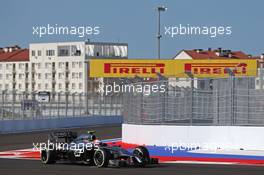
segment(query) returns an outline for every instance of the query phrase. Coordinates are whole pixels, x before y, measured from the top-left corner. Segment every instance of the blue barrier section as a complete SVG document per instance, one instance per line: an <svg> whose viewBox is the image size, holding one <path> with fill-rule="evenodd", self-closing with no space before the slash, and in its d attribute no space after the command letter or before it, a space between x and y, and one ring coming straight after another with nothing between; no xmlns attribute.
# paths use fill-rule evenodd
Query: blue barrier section
<svg viewBox="0 0 264 175"><path fill-rule="evenodd" d="M4 120L0 121L0 132L1 134L6 133L23 132L27 132L39 130L53 129L64 128L70 128L86 126L97 125L119 124L121 124L123 120L122 121L122 116L91 116L85 117L81 116L83 117L68 117L41 119L19 120Z"/></svg>

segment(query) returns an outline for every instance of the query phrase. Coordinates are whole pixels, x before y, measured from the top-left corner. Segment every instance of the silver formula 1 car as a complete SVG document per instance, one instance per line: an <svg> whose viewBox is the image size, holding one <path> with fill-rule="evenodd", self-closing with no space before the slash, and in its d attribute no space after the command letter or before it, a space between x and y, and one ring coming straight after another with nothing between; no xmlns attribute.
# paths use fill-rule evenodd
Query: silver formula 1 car
<svg viewBox="0 0 264 175"><path fill-rule="evenodd" d="M120 147L120 146L109 145L96 139L96 137L93 131L90 131L86 134L82 134L78 137L76 132L67 131L65 132L54 132L50 134L47 144L41 146L40 150L41 152L41 159L42 163L47 164L52 164L58 161L69 161L73 163L84 163L92 166L103 167L113 166L116 167L131 166L140 167L144 167L151 164L158 164L158 159L154 158L150 158L148 149L146 147L142 146L135 147L133 150L129 151Z"/></svg>

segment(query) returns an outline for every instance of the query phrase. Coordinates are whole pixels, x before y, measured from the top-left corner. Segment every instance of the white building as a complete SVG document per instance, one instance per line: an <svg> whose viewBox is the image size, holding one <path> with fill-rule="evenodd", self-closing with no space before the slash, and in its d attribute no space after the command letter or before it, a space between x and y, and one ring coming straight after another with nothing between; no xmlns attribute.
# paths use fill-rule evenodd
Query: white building
<svg viewBox="0 0 264 175"><path fill-rule="evenodd" d="M12 91L16 90L25 91L29 90L30 86L30 73L29 54L29 50L27 49L21 49L20 47L16 46L11 46L13 47L0 48L0 91L9 90L7 91Z"/></svg>
<svg viewBox="0 0 264 175"><path fill-rule="evenodd" d="M124 43L81 42L60 42L58 43L36 43L30 44L29 50L27 49L21 49L18 47L9 47L0 50L0 90L16 91L39 92L43 91L52 92L66 92L75 93L73 92L81 93L86 92L89 88L89 82L91 82L89 76L89 60L91 59L104 58L127 59L128 53L128 45Z"/></svg>

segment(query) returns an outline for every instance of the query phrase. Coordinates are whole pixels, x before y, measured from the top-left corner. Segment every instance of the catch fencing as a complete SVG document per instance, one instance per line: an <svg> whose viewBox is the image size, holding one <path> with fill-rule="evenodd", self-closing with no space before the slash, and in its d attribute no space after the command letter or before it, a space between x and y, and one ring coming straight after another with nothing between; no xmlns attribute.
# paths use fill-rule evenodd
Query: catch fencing
<svg viewBox="0 0 264 175"><path fill-rule="evenodd" d="M237 78L233 77L216 79L197 79L185 78L177 79L149 80L138 78L132 79L128 79L122 80L122 85L127 85L142 86L144 91L128 91L116 92L108 94L92 91L88 93L52 93L48 94L2 91L0 94L0 120L17 120L40 119L52 119L72 117L107 116L123 116L124 123L133 124L155 124L178 125L222 125L226 126L239 125L243 125L260 126L264 125L264 90L255 88L255 78L250 77L246 78ZM149 88L154 85L159 87L163 86L166 90L153 92Z"/></svg>
<svg viewBox="0 0 264 175"><path fill-rule="evenodd" d="M145 92L139 93L125 92L124 111L123 115L125 123L132 124L155 124L178 125L222 125L226 126L239 125L250 125L259 126L264 125L264 90L255 89L255 78L250 77L246 78L242 78L228 77L230 78L212 79L174 79L155 81L151 82L147 81L138 82L133 84L147 86L151 86L155 85L160 86L162 83L166 88L166 92L161 92L159 91L146 96Z"/></svg>
<svg viewBox="0 0 264 175"><path fill-rule="evenodd" d="M86 93L39 93L13 92L3 91L0 95L0 120L16 120L39 119L61 118L74 117L104 116L120 116L122 112L122 99L121 94L114 94L107 96L103 96L102 94L94 92Z"/></svg>

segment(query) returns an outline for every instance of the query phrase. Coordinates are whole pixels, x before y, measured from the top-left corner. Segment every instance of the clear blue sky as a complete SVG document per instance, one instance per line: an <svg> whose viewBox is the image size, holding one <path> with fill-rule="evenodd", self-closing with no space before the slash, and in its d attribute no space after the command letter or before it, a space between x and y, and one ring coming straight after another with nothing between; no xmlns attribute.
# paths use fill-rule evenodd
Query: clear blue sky
<svg viewBox="0 0 264 175"><path fill-rule="evenodd" d="M27 48L30 42L47 42L84 40L87 38L80 38L76 36L52 36L40 38L32 34L32 26L39 25L55 24L62 25L80 25L82 26L97 25L101 27L99 36L88 37L93 41L127 42L129 45L129 58L157 58L156 48L157 14L154 9L158 5L162 4L168 7L168 11L162 14L162 32L164 33L163 27L170 25L186 24L202 26L224 25L228 25L232 26L232 35L217 38L190 36L183 36L174 38L166 37L162 37L162 48L161 54L162 58L172 58L180 49L189 49L200 48L205 49L209 47L215 48L220 47L235 50L242 50L249 54L258 55L264 52L264 21L264 1L260 0L223 0L219 1L215 0L170 0L166 1L150 0L76 0L57 0L7 0L0 3L0 47L17 44Z"/></svg>

